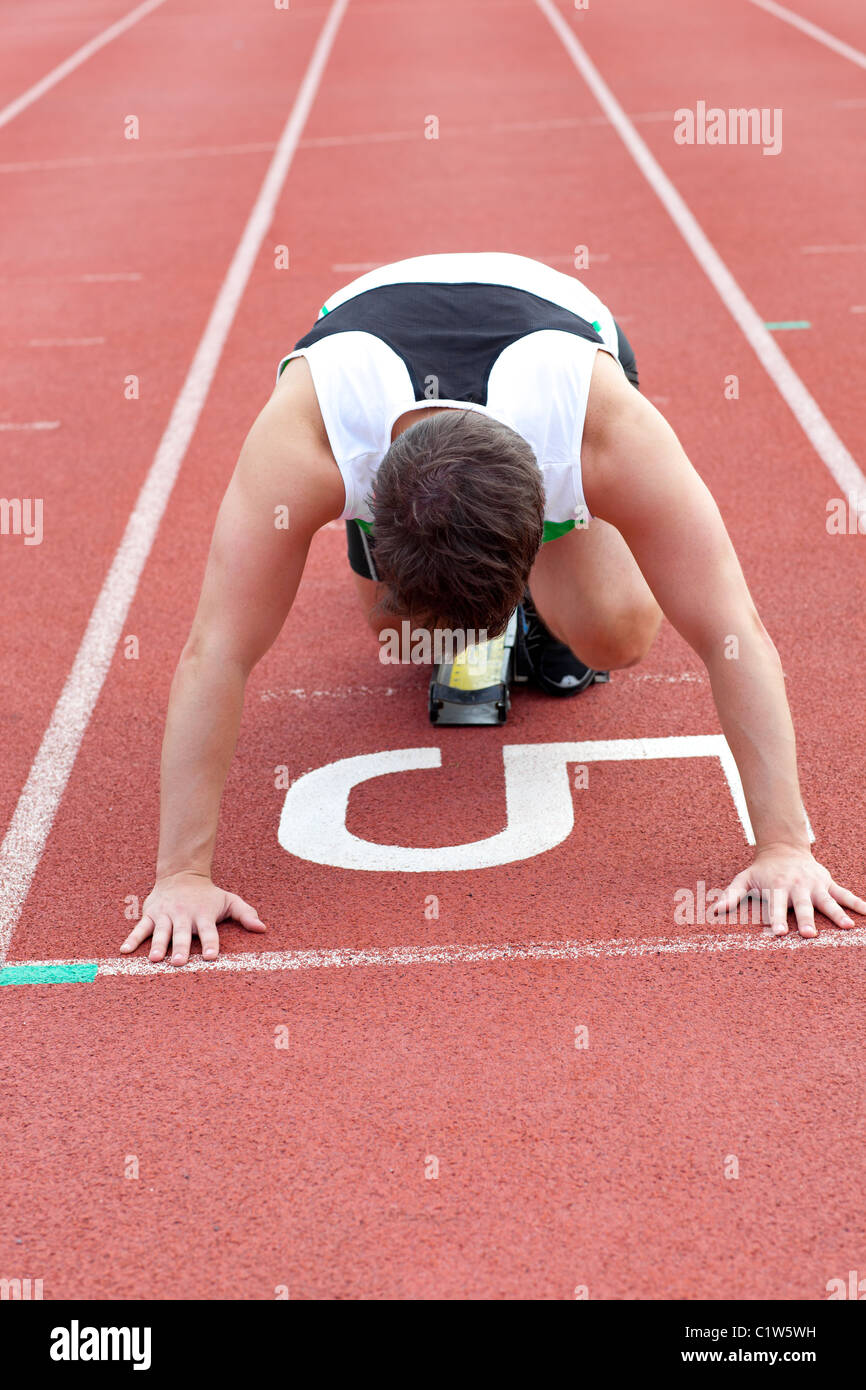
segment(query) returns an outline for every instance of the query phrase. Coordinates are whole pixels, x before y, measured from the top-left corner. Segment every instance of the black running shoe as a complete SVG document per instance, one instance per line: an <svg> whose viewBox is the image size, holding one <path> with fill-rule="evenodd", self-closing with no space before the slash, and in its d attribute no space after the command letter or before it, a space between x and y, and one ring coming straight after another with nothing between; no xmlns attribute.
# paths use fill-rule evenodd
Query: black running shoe
<svg viewBox="0 0 866 1390"><path fill-rule="evenodd" d="M569 697L579 693L593 683L598 673L580 662L567 645L552 636L539 615L527 589L523 602L518 608L518 638L519 656L525 664L532 680L547 694L559 697Z"/></svg>

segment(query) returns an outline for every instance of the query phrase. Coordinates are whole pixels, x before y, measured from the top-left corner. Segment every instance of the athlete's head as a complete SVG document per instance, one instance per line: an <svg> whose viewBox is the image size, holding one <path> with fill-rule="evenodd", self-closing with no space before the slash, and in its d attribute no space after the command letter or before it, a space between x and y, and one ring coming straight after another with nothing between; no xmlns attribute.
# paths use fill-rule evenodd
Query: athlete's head
<svg viewBox="0 0 866 1390"><path fill-rule="evenodd" d="M486 629L491 637L503 631L524 590L542 539L544 508L543 480L531 446L506 425L475 411L447 408L430 414L398 435L378 468L372 505L377 571L387 587L383 608L427 628Z"/></svg>

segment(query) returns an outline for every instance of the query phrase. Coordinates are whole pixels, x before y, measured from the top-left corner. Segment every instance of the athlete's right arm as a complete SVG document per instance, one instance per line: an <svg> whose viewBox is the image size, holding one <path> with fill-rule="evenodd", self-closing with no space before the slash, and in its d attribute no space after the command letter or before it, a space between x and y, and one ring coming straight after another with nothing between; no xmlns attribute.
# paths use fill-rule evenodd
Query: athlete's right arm
<svg viewBox="0 0 866 1390"><path fill-rule="evenodd" d="M246 682L252 668L276 640L293 601L314 531L342 511L344 496L341 480L321 434L297 406L289 387L276 391L251 428L218 513L197 612L172 682L161 760L161 820L155 885L143 907L142 918L120 949L128 953L152 935L151 960L163 960L171 945L173 965L187 962L192 935L200 936L204 958L215 958L219 949L217 922L231 918L253 932L265 930L254 909L234 894L212 884L211 871L221 796L238 735Z"/></svg>

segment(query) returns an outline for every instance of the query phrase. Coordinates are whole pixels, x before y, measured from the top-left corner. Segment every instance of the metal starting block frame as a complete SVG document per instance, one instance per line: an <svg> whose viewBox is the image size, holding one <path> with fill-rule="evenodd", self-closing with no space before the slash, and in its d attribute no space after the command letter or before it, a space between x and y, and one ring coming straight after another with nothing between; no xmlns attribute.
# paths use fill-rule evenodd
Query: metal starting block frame
<svg viewBox="0 0 866 1390"><path fill-rule="evenodd" d="M433 724L449 726L466 725L496 725L506 721L511 702L510 689L512 683L524 683L529 680L530 671L518 625L522 612L514 610L504 633L480 646L467 648L452 662L441 663L435 668L429 690L429 717ZM609 682L609 672L596 670L593 683Z"/></svg>
<svg viewBox="0 0 866 1390"><path fill-rule="evenodd" d="M517 627L517 613L515 609L504 633L479 646L469 646L452 662L441 663L434 671L429 690L429 715L432 723L446 725L486 725L504 723L510 706L510 685L515 676Z"/></svg>

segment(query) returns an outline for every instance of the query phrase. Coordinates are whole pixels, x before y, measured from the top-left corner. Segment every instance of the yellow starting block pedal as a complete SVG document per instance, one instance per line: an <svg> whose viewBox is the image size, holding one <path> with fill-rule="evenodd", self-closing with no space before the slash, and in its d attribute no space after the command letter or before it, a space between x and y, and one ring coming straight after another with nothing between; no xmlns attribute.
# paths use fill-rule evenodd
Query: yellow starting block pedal
<svg viewBox="0 0 866 1390"><path fill-rule="evenodd" d="M485 643L467 647L451 662L443 662L436 669L430 684L429 711L431 722L446 725L487 725L505 722L510 705L510 684L514 674L517 615L515 611L504 634Z"/></svg>

